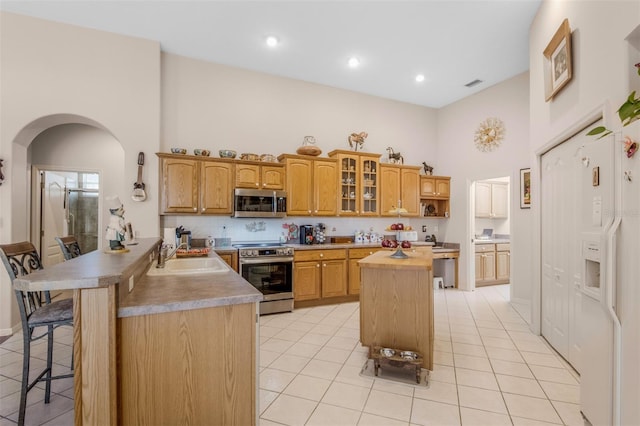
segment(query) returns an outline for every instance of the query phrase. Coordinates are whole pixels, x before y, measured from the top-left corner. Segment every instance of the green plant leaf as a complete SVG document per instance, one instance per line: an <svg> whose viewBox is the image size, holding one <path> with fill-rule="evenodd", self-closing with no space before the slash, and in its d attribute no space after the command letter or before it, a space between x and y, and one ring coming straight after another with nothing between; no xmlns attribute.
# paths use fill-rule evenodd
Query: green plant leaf
<svg viewBox="0 0 640 426"><path fill-rule="evenodd" d="M631 103L635 103L633 102L638 100L635 99L635 95L636 91L632 91L627 100L627 102Z"/></svg>
<svg viewBox="0 0 640 426"><path fill-rule="evenodd" d="M628 101L622 104L618 111L619 118L623 122L634 117L639 114L640 106Z"/></svg>
<svg viewBox="0 0 640 426"><path fill-rule="evenodd" d="M588 136L592 136L600 134L608 130L603 126L598 126L587 133Z"/></svg>
<svg viewBox="0 0 640 426"><path fill-rule="evenodd" d="M603 138L613 133L611 130L607 130L607 131L597 138L598 140Z"/></svg>

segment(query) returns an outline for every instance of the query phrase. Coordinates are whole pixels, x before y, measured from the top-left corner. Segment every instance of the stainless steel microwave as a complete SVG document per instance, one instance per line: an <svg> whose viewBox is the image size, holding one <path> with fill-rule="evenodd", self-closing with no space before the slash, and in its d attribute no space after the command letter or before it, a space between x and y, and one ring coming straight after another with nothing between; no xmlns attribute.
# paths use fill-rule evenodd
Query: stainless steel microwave
<svg viewBox="0 0 640 426"><path fill-rule="evenodd" d="M286 192L273 190L259 189L248 189L236 188L234 194L234 217L257 218L268 218L270 217L277 218L286 216Z"/></svg>

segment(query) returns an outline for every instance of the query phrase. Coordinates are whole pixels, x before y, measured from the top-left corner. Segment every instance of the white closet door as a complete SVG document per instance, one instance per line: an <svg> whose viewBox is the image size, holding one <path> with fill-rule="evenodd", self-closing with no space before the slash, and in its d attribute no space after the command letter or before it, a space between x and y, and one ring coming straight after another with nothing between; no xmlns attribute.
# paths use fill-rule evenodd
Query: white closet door
<svg viewBox="0 0 640 426"><path fill-rule="evenodd" d="M575 136L542 156L541 169L541 261L542 272L541 305L542 334L555 349L578 370L580 363L579 333L580 297L579 283L581 279L580 268L580 230L581 218L577 207L580 191L579 181L580 159L576 157L576 153L583 141L584 136Z"/></svg>

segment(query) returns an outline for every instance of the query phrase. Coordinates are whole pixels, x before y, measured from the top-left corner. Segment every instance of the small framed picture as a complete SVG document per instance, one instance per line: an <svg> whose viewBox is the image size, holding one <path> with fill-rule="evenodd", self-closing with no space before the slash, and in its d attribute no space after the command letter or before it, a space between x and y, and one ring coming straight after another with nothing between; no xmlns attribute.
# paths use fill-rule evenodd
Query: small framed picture
<svg viewBox="0 0 640 426"><path fill-rule="evenodd" d="M526 168L524 169L520 169L520 209L529 209L531 206L531 189L530 168Z"/></svg>
<svg viewBox="0 0 640 426"><path fill-rule="evenodd" d="M572 79L571 29L567 18L562 23L545 49L543 53L544 57L545 97L545 102L550 100Z"/></svg>

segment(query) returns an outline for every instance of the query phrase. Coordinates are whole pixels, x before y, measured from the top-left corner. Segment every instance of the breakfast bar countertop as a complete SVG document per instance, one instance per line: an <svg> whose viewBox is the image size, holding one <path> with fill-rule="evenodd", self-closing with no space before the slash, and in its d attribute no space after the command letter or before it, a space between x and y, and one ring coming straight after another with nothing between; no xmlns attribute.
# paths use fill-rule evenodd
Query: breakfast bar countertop
<svg viewBox="0 0 640 426"><path fill-rule="evenodd" d="M96 250L75 258L18 278L13 282L16 289L28 291L63 290L68 290L88 288L99 288L122 282L123 277L131 275L142 262L149 262L149 258L157 248L161 238L143 238L138 240L138 244L127 246L128 251L123 253L112 253L102 250Z"/></svg>

